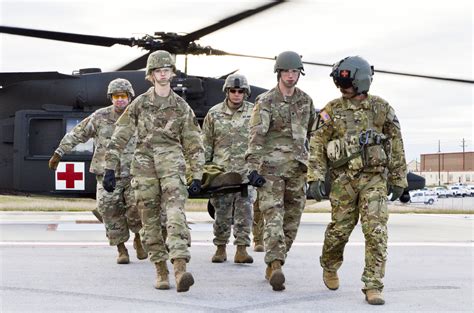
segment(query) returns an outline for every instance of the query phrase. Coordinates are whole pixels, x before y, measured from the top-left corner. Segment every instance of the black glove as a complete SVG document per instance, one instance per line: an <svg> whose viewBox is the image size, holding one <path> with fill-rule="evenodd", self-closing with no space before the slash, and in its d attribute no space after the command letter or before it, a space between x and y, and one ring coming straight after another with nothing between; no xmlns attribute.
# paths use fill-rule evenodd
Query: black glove
<svg viewBox="0 0 474 313"><path fill-rule="evenodd" d="M404 188L398 186L392 185L394 186L389 186L388 190L388 194L392 194L390 201L394 201L400 198L402 195L404 191Z"/></svg>
<svg viewBox="0 0 474 313"><path fill-rule="evenodd" d="M106 169L103 181L103 185L104 189L108 192L113 192L115 188L116 184L115 176L115 172L114 170Z"/></svg>
<svg viewBox="0 0 474 313"><path fill-rule="evenodd" d="M265 178L261 175L255 170L254 170L247 176L249 180L249 184L256 187L262 187L266 182Z"/></svg>
<svg viewBox="0 0 474 313"><path fill-rule="evenodd" d="M325 188L325 182L320 180L315 181L309 182L308 195L311 198L315 199L316 201L320 201L324 199L328 199L328 196L326 195Z"/></svg>
<svg viewBox="0 0 474 313"><path fill-rule="evenodd" d="M193 179L190 186L189 185L188 191L189 195L195 196L199 194L201 191L201 180L197 179Z"/></svg>

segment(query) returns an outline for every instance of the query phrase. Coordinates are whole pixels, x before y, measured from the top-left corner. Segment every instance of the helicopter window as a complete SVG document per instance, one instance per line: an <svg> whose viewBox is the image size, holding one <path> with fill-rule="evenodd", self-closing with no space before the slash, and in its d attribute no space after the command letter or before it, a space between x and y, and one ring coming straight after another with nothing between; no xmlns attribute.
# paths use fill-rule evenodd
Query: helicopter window
<svg viewBox="0 0 474 313"><path fill-rule="evenodd" d="M54 151L59 143L60 139L60 135L62 132L63 124L61 119L52 119L36 118L32 118L29 123L30 124L28 138L29 155L31 156L50 155L52 151Z"/></svg>
<svg viewBox="0 0 474 313"><path fill-rule="evenodd" d="M70 154L81 155L88 155L93 153L93 148L94 150L93 144L93 140L92 138L87 141L88 142L78 144L70 153ZM66 133L70 131L73 127L83 120L83 118L67 118L66 121Z"/></svg>

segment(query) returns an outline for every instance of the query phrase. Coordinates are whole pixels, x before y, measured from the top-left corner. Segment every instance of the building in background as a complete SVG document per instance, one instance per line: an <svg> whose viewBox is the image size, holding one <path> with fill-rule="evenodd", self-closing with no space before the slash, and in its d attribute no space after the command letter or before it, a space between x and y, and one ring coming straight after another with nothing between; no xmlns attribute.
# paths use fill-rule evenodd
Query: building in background
<svg viewBox="0 0 474 313"><path fill-rule="evenodd" d="M474 185L474 152L456 152L452 153L443 153L421 154L420 162L413 161L408 164L409 170L425 178L427 186L448 185L458 183L469 185Z"/></svg>

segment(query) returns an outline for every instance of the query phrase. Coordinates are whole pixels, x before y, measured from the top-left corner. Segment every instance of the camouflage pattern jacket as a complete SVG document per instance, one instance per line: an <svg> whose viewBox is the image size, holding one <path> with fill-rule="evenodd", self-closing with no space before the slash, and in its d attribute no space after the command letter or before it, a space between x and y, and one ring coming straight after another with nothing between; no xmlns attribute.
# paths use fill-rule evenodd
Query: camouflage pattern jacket
<svg viewBox="0 0 474 313"><path fill-rule="evenodd" d="M328 167L333 175L343 172L352 177L361 171L365 172L382 173L388 172L388 184L403 187L407 187L405 155L399 122L392 107L380 97L368 95L367 99L357 102L342 97L329 102L320 113L319 127L311 141L311 163L313 167L309 169L308 181L324 180Z"/></svg>
<svg viewBox="0 0 474 313"><path fill-rule="evenodd" d="M249 133L248 125L254 104L246 101L244 101L242 105L237 111L233 112L229 109L225 101L212 107L208 112L204 120L203 127L203 139L205 151L205 158L206 162L212 162L223 167L226 172L236 172L242 175L243 179L247 176L248 172L245 158L245 154L248 147Z"/></svg>
<svg viewBox="0 0 474 313"><path fill-rule="evenodd" d="M106 159L106 169L113 169L119 161L120 152L132 135L137 131L137 144L131 167L132 176L153 177L160 178L179 174L185 184L186 159L189 163L194 179L201 179L204 162L204 150L201 135L201 130L193 112L185 100L172 91L168 97L159 97L155 94L153 86L148 91L137 97L126 109L117 122L115 131L109 144Z"/></svg>
<svg viewBox="0 0 474 313"><path fill-rule="evenodd" d="M315 119L316 115L314 106L311 97L298 88L296 88L293 96L287 99L281 94L278 87L276 87L258 96L256 102L250 121L250 137L249 146L246 154L246 158L249 164L249 170L259 170L260 166L264 163L274 166L278 166L282 163L294 160L304 164L307 168L309 160L309 140L315 128Z"/></svg>
<svg viewBox="0 0 474 313"><path fill-rule="evenodd" d="M79 123L69 132L64 136L55 152L62 156L68 153L77 145L85 142L91 138L94 140L94 152L90 167L90 172L99 175L103 175L105 171L105 160L106 148L114 131L116 122L120 115L119 113L115 112L113 105L99 109ZM128 142L121 151L119 161L114 168L117 177L126 177L130 176L130 166L136 142L135 136Z"/></svg>

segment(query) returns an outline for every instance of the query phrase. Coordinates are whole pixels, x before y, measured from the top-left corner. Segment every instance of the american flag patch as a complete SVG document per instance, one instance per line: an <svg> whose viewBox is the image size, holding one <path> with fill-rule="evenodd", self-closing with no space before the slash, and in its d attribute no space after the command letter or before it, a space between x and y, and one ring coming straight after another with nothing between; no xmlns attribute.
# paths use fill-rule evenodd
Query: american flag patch
<svg viewBox="0 0 474 313"><path fill-rule="evenodd" d="M329 114L325 111L324 110L320 112L320 116L322 121L325 122L326 122L331 119L330 118Z"/></svg>

